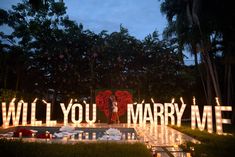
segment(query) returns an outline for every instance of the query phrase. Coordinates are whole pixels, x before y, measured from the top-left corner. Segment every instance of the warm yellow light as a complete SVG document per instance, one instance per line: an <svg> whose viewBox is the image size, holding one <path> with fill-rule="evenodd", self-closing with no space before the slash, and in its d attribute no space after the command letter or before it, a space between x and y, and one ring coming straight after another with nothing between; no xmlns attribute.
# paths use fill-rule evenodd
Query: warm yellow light
<svg viewBox="0 0 235 157"><path fill-rule="evenodd" d="M141 103L142 104L144 104L145 100L143 99Z"/></svg>
<svg viewBox="0 0 235 157"><path fill-rule="evenodd" d="M180 100L183 105L184 103L184 101L182 97L180 97Z"/></svg>
<svg viewBox="0 0 235 157"><path fill-rule="evenodd" d="M194 95L193 98L193 105L196 105L196 99Z"/></svg>
<svg viewBox="0 0 235 157"><path fill-rule="evenodd" d="M43 99L42 102L46 104L48 103Z"/></svg>
<svg viewBox="0 0 235 157"><path fill-rule="evenodd" d="M171 102L173 104L175 102L175 98L173 98Z"/></svg>
<svg viewBox="0 0 235 157"><path fill-rule="evenodd" d="M11 102L14 103L16 99L17 98L13 98Z"/></svg>
<svg viewBox="0 0 235 157"><path fill-rule="evenodd" d="M38 99L39 98L35 98L33 102L33 103L37 103L36 102Z"/></svg>
<svg viewBox="0 0 235 157"><path fill-rule="evenodd" d="M219 99L218 97L215 97L216 101L216 103L219 107L220 106Z"/></svg>
<svg viewBox="0 0 235 157"><path fill-rule="evenodd" d="M153 98L151 98L152 103L155 103Z"/></svg>

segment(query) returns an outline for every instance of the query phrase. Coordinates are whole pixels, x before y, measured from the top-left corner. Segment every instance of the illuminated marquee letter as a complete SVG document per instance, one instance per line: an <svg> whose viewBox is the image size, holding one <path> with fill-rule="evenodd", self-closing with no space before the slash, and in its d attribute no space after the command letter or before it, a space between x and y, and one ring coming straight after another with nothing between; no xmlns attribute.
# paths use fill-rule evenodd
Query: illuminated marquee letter
<svg viewBox="0 0 235 157"><path fill-rule="evenodd" d="M142 123L143 109L143 105L141 104L137 104L136 107L136 113L135 115L134 108L133 104L128 104L128 114L127 112L128 116L127 114L128 120L128 124L131 124L131 119L133 119L133 123L136 124L139 117L139 123Z"/></svg>
<svg viewBox="0 0 235 157"><path fill-rule="evenodd" d="M165 125L168 125L168 118L172 119L171 120L171 125L175 125L175 119L174 115L173 115L175 111L174 112L174 107L173 103L164 103L165 107ZM168 109L170 108L170 113Z"/></svg>
<svg viewBox="0 0 235 157"><path fill-rule="evenodd" d="M2 113L3 125L4 127L8 127L10 122L11 117L12 119L12 121L14 126L18 126L19 124L20 115L23 102L23 101L18 102L16 114L15 111L15 97L10 103L9 108L7 113L6 107L6 103L4 101L2 104Z"/></svg>
<svg viewBox="0 0 235 157"><path fill-rule="evenodd" d="M158 117L160 117L160 124L163 125L164 125L164 115L163 117L164 109L163 104L159 103L154 103L154 123L157 124L158 124ZM160 108L160 110L158 113L158 108Z"/></svg>
<svg viewBox="0 0 235 157"><path fill-rule="evenodd" d="M186 104L182 103L182 105L179 111L178 103L174 103L176 113L177 117L177 126L180 127L181 126L181 122L182 116L186 107Z"/></svg>
<svg viewBox="0 0 235 157"><path fill-rule="evenodd" d="M96 104L93 104L93 109L92 120L89 119L89 104L84 103L86 104L86 119L85 117L86 122L90 124L91 123L95 123L96 119Z"/></svg>
<svg viewBox="0 0 235 157"><path fill-rule="evenodd" d="M31 125L34 126L41 126L42 125L42 121L36 121L36 105L37 97L33 102L32 104L31 102Z"/></svg>
<svg viewBox="0 0 235 157"><path fill-rule="evenodd" d="M216 123L216 130L217 134L223 134L223 125L221 124L231 124L231 120L229 119L223 119L221 113L223 111L232 111L232 107L230 106L215 106Z"/></svg>
<svg viewBox="0 0 235 157"><path fill-rule="evenodd" d="M72 111L71 115L72 113L71 117L72 115L71 119L74 124L76 124L76 125L81 123L82 121L82 119L83 109L81 104L74 104L72 107ZM79 117L77 121L76 118L76 106L79 110L79 111L78 114L79 112Z"/></svg>
<svg viewBox="0 0 235 157"><path fill-rule="evenodd" d="M24 127L27 123L27 113L28 107L28 103L23 103L23 109L22 120L22 124Z"/></svg>
<svg viewBox="0 0 235 157"><path fill-rule="evenodd" d="M205 128L206 122L207 120L207 129L209 133L212 133L213 131L212 114L212 107L210 106L204 106L202 121L201 121L199 109L197 105L193 105L192 107L191 105L191 128L194 129L196 128L196 121L199 129L199 130L203 131Z"/></svg>
<svg viewBox="0 0 235 157"><path fill-rule="evenodd" d="M48 126L52 126L56 125L57 122L55 120L51 120L51 103L47 103L44 99L43 102L46 103L46 125Z"/></svg>
<svg viewBox="0 0 235 157"><path fill-rule="evenodd" d="M72 106L72 98L68 105L67 110L64 103L60 103L61 108L64 116L64 125L66 126L68 123L68 116Z"/></svg>
<svg viewBox="0 0 235 157"><path fill-rule="evenodd" d="M150 121L151 124L153 124L153 119L152 112L150 104L146 103L148 104L145 104L144 110L143 123L146 123L147 120Z"/></svg>

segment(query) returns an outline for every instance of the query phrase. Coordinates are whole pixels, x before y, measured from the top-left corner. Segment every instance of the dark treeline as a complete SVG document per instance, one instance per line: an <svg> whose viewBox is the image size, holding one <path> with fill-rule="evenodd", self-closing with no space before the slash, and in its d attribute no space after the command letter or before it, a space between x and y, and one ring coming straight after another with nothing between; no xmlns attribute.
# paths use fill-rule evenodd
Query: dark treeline
<svg viewBox="0 0 235 157"><path fill-rule="evenodd" d="M234 5L232 1L212 0L162 0L161 8L161 12L167 16L168 24L164 32L165 38L174 42L178 45L179 53L186 49L195 57L195 66L198 70L200 82L198 85L203 87L203 91L207 104L214 104L214 98L215 96L220 98L220 102L224 105L235 105L234 77L235 53L235 25L233 21L235 18ZM235 111L233 108L233 118L235 121ZM200 56L201 62L198 61L198 56Z"/></svg>
<svg viewBox="0 0 235 157"><path fill-rule="evenodd" d="M66 14L66 8L63 2L48 1L38 9L35 9L27 0L12 7L10 11L0 10L1 20L1 25L5 24L12 28L12 34L7 34L1 33L1 61L0 88L6 90L18 91L18 95L32 94L32 98L36 96L47 97L47 95L52 93L54 98L63 99L77 97L89 96L94 100L95 91L99 89L127 89L132 91L136 100L145 99L149 99L156 96L157 100L166 100L170 101L172 97L178 97L183 95L185 91L193 88L195 81L192 69L183 65L176 47L166 40L160 40L156 31L149 35L142 41L130 36L127 29L121 26L119 31L108 34L105 30L97 34L89 30L84 30L82 24L79 25L70 19Z"/></svg>

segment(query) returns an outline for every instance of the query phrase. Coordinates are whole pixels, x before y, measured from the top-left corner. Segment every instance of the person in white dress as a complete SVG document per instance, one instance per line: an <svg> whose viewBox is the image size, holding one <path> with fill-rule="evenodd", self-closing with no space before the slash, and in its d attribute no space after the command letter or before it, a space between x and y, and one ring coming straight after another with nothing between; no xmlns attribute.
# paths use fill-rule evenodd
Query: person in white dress
<svg viewBox="0 0 235 157"><path fill-rule="evenodd" d="M115 96L113 96L112 101L113 99L112 104L113 108L112 106L113 110L113 113L112 111L113 116L111 116L115 118L115 121L114 122L119 124L120 123L119 119L118 110L118 104Z"/></svg>

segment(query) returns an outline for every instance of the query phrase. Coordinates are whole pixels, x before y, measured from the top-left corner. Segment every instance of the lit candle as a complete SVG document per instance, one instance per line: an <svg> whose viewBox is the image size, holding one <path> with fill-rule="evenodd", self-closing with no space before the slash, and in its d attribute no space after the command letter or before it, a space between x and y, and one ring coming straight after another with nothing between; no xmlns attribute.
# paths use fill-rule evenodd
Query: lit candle
<svg viewBox="0 0 235 157"><path fill-rule="evenodd" d="M22 138L22 132L19 132L19 137Z"/></svg>
<svg viewBox="0 0 235 157"><path fill-rule="evenodd" d="M131 138L131 136L129 132L128 134L127 137L128 135L128 140L132 139Z"/></svg>
<svg viewBox="0 0 235 157"><path fill-rule="evenodd" d="M122 135L122 140L125 140L126 138L126 136L124 132Z"/></svg>
<svg viewBox="0 0 235 157"><path fill-rule="evenodd" d="M191 154L190 153L186 153L186 157L191 157Z"/></svg>
<svg viewBox="0 0 235 157"><path fill-rule="evenodd" d="M89 133L87 131L85 134L85 139L88 140L89 138Z"/></svg>
<svg viewBox="0 0 235 157"><path fill-rule="evenodd" d="M132 140L136 139L135 138L135 133L132 133Z"/></svg>
<svg viewBox="0 0 235 157"><path fill-rule="evenodd" d="M94 131L92 134L92 139L95 140L96 140L96 133Z"/></svg>
<svg viewBox="0 0 235 157"><path fill-rule="evenodd" d="M79 133L79 140L82 140L82 133Z"/></svg>

